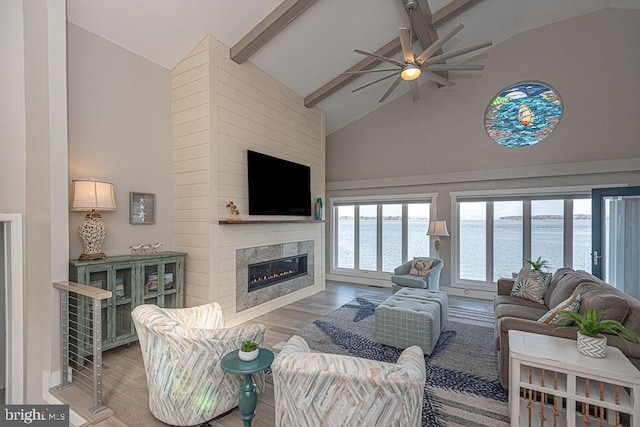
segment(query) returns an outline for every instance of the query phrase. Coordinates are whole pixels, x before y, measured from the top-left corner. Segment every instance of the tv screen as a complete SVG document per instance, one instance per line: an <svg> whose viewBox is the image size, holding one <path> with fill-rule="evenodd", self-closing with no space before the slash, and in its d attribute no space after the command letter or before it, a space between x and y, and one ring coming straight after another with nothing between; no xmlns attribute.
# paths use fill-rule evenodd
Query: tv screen
<svg viewBox="0 0 640 427"><path fill-rule="evenodd" d="M249 215L288 215L311 216L310 167L248 150L247 158L248 168L248 181Z"/></svg>

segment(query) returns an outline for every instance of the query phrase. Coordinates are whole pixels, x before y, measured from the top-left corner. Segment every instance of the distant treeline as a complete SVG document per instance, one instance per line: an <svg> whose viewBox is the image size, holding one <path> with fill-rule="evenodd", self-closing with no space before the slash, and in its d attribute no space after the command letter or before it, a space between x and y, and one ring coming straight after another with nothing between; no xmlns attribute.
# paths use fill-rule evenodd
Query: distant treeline
<svg viewBox="0 0 640 427"><path fill-rule="evenodd" d="M402 220L402 216L382 216L383 220ZM369 216L368 216L361 216L360 219L363 220L375 220L378 218L374 216L373 217ZM354 220L353 216L341 216L340 215L339 220ZM428 220L428 218L412 217L408 218L411 220Z"/></svg>
<svg viewBox="0 0 640 427"><path fill-rule="evenodd" d="M562 215L533 215L531 219L542 220L560 220L565 217ZM592 215L588 214L576 214L572 217L577 220L590 220ZM515 216L505 216L498 218L501 220L522 220L523 218L520 214Z"/></svg>

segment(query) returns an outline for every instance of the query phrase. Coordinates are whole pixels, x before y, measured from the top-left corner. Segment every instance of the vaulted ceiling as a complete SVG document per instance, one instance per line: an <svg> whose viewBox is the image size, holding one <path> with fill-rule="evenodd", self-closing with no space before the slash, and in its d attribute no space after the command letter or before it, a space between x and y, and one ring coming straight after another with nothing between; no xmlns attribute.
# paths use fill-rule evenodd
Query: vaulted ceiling
<svg viewBox="0 0 640 427"><path fill-rule="evenodd" d="M67 0L70 22L169 69L174 67L208 32L230 48L232 57L238 62L248 60L305 98L305 105L317 105L327 112L327 135L382 106L378 101L388 88L393 78L352 94L353 89L378 79L385 74L373 73L355 77L341 76L342 72L378 66L388 68L354 53L354 49L380 53L403 62L398 39L398 28L413 26L418 45L414 50L418 53L422 50L420 42L437 39L459 22L466 26L443 46L441 51L446 52L489 39L495 44L523 31L609 7L640 8L638 0L314 0L260 0L248 1L224 0ZM385 103L407 93L409 86L401 83ZM416 7L409 17L405 9L405 2L415 3ZM457 73L482 73L482 71L448 71L453 82ZM461 57L447 62L460 64L467 57ZM425 79L420 79L419 84L435 84ZM413 102L411 96L405 96L404 102ZM429 102L428 98L417 102Z"/></svg>

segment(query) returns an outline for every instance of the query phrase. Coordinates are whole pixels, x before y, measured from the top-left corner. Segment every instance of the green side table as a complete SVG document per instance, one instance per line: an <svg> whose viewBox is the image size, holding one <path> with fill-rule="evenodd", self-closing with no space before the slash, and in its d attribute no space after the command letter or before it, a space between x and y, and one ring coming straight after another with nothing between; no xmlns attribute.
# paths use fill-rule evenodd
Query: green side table
<svg viewBox="0 0 640 427"><path fill-rule="evenodd" d="M252 374L263 371L271 365L274 359L274 352L264 348L259 348L259 355L255 360L247 362L240 360L238 356L238 350L229 353L224 356L221 361L221 366L223 370L229 373L244 375L244 380L239 395L239 405L240 417L244 423L244 427L250 427L255 414L255 410L257 403L256 385L252 378Z"/></svg>

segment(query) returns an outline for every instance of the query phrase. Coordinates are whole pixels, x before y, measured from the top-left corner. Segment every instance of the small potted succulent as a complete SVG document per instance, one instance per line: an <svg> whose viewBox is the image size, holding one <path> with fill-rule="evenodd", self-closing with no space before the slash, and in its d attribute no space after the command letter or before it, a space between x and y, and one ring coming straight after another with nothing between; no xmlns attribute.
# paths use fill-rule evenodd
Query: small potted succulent
<svg viewBox="0 0 640 427"><path fill-rule="evenodd" d="M606 354L607 339L602 333L616 335L626 342L630 346L629 342L640 342L640 336L627 328L617 321L613 320L602 320L604 313L597 313L593 307L587 307L587 311L584 315L569 311L561 311L559 315L575 323L568 326L563 326L559 328L572 328L577 330L577 348L579 352L587 356L598 358L604 358Z"/></svg>
<svg viewBox="0 0 640 427"><path fill-rule="evenodd" d="M250 340L246 339L241 341L241 347L238 353L238 357L243 361L251 361L257 358L259 354L259 347L257 343Z"/></svg>

